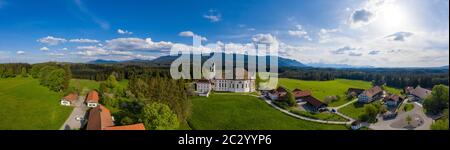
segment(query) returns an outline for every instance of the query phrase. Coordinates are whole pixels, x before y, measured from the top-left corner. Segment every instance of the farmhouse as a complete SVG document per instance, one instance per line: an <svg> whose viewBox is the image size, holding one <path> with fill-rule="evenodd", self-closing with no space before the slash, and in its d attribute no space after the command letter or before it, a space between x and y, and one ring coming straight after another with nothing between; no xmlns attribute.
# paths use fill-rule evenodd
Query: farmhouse
<svg viewBox="0 0 450 150"><path fill-rule="evenodd" d="M255 75L254 73L250 73L246 70L243 68L236 68L232 70L225 70L224 72L220 73L216 73L214 68L212 68L211 71L214 76L212 79L208 80L205 79L197 80L196 85L197 89L196 90L199 96L208 96L208 91L215 90L213 91L228 92L254 92L255 90ZM228 78L226 78L228 73L232 76Z"/></svg>
<svg viewBox="0 0 450 150"><path fill-rule="evenodd" d="M102 130L108 127L114 126L113 119L111 115L109 110L105 107L101 105L99 105L99 107L92 108L89 113L89 115L87 127L86 129L89 130Z"/></svg>
<svg viewBox="0 0 450 150"><path fill-rule="evenodd" d="M284 97L287 93L287 92L286 88L285 88L281 86L280 86L276 89L274 89L269 92L269 95L270 99L274 100L278 100L280 98Z"/></svg>
<svg viewBox="0 0 450 150"><path fill-rule="evenodd" d="M72 93L66 96L61 99L60 104L64 106L70 106L74 104L78 99L78 94L74 93Z"/></svg>
<svg viewBox="0 0 450 150"><path fill-rule="evenodd" d="M127 125L121 126L117 126L107 127L103 129L105 130L145 130L145 127L143 123L139 123L137 124Z"/></svg>
<svg viewBox="0 0 450 150"><path fill-rule="evenodd" d="M385 97L384 100L387 106L392 107L397 107L399 103L400 104L404 99L404 98L400 96L395 94L391 94L391 95Z"/></svg>
<svg viewBox="0 0 450 150"><path fill-rule="evenodd" d="M383 91L379 86L375 86L370 89L366 90L359 95L358 98L358 102L363 103L369 103L376 99L381 98L382 94L383 96Z"/></svg>
<svg viewBox="0 0 450 150"><path fill-rule="evenodd" d="M294 89L292 93L293 93L294 96L297 101L304 101L305 98L309 96L311 96L311 92L309 91L304 91L300 89Z"/></svg>
<svg viewBox="0 0 450 150"><path fill-rule="evenodd" d="M407 94L410 98L411 97L412 100L416 100L416 101L420 100L424 100L425 99L430 95L431 95L431 90L426 89L419 86L418 86L415 88L408 86L410 87L406 87L404 91L406 95Z"/></svg>
<svg viewBox="0 0 450 150"><path fill-rule="evenodd" d="M364 92L365 90L364 89L356 88L349 88L347 91L347 95L350 96L350 95L353 96L357 96Z"/></svg>
<svg viewBox="0 0 450 150"><path fill-rule="evenodd" d="M114 126L114 119L111 115L109 110L105 107L103 105L99 105L99 106L94 108L90 110L89 115L87 127L86 129L89 130L145 130L145 126L142 123L130 125L120 126Z"/></svg>
<svg viewBox="0 0 450 150"><path fill-rule="evenodd" d="M322 109L327 107L327 104L326 104L312 96L308 96L304 98L304 101L306 101L308 106L311 106L313 112L314 111L318 111Z"/></svg>
<svg viewBox="0 0 450 150"><path fill-rule="evenodd" d="M97 107L98 105L99 100L99 96L97 91L90 91L86 97L85 102L86 103L88 107Z"/></svg>

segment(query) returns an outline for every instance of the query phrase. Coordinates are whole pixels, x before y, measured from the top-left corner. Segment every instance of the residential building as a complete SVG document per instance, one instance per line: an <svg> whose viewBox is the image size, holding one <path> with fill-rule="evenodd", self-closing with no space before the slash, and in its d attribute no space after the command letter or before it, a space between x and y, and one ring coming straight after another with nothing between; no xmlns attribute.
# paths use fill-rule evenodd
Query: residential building
<svg viewBox="0 0 450 150"><path fill-rule="evenodd" d="M210 80L198 80L196 83L196 90L198 95L200 96L204 96L208 97L212 89L212 86Z"/></svg>
<svg viewBox="0 0 450 150"><path fill-rule="evenodd" d="M362 122L358 120L354 121L351 123L351 129L353 130L357 130L361 128L362 126Z"/></svg>
<svg viewBox="0 0 450 150"><path fill-rule="evenodd" d="M401 104L404 99L404 98L400 96L395 94L391 94L391 95L385 97L384 100L387 106L390 107L396 107L400 104Z"/></svg>
<svg viewBox="0 0 450 150"><path fill-rule="evenodd" d="M92 108L89 113L89 115L87 127L86 129L89 130L102 130L108 127L114 126L113 118L110 113L110 112L107 108L102 105L98 105L98 107Z"/></svg>
<svg viewBox="0 0 450 150"><path fill-rule="evenodd" d="M348 97L349 95L354 96L358 96L365 91L365 89L355 88L348 88L347 93Z"/></svg>
<svg viewBox="0 0 450 150"><path fill-rule="evenodd" d="M311 96L311 92L309 91L304 91L300 89L294 89L292 93L293 93L294 96L297 101L297 102L301 102L304 101L305 98L309 96Z"/></svg>
<svg viewBox="0 0 450 150"><path fill-rule="evenodd" d="M363 103L369 103L380 98L381 98L382 94L383 96L383 91L379 86L375 86L370 89L366 90L359 95L358 98L358 102Z"/></svg>
<svg viewBox="0 0 450 150"><path fill-rule="evenodd" d="M431 93L432 91L428 89L423 88L419 86L417 86L417 87L413 89L412 87L406 87L405 90L405 94L409 96L411 99L412 100L418 101L426 99L430 94L431 96Z"/></svg>
<svg viewBox="0 0 450 150"><path fill-rule="evenodd" d="M217 73L215 70L214 65L213 66L210 70L212 72L209 72L215 75L210 79L205 79L197 80L196 85L197 89L196 90L199 96L206 96L210 95L208 91L214 90L212 91L225 92L254 92L256 88L255 79L255 75L254 73L250 73L246 70L243 68L236 68L232 70L234 71L229 70L225 70L225 71L221 73ZM231 75L231 77L227 78L226 74L227 75Z"/></svg>
<svg viewBox="0 0 450 150"><path fill-rule="evenodd" d="M111 115L110 110L105 107L102 105L98 105L98 107L92 108L89 113L88 123L86 129L89 130L145 130L145 127L143 123L133 124L132 125L116 126L114 124L114 119Z"/></svg>
<svg viewBox="0 0 450 150"><path fill-rule="evenodd" d="M60 104L64 106L69 106L74 105L74 104L78 99L78 94L74 93L70 93L72 94L69 94L61 99Z"/></svg>
<svg viewBox="0 0 450 150"><path fill-rule="evenodd" d="M278 100L284 97L285 95L286 97L287 92L286 88L285 88L281 86L280 86L276 89L274 89L269 92L269 96L271 100Z"/></svg>
<svg viewBox="0 0 450 150"><path fill-rule="evenodd" d="M310 106L312 112L313 111L320 111L321 109L325 109L327 106L327 104L326 104L312 96L308 96L304 98L304 101L306 101L308 106Z"/></svg>
<svg viewBox="0 0 450 150"><path fill-rule="evenodd" d="M85 102L87 106L93 108L98 106L99 100L99 96L97 91L93 90L94 91L90 91L86 97Z"/></svg>

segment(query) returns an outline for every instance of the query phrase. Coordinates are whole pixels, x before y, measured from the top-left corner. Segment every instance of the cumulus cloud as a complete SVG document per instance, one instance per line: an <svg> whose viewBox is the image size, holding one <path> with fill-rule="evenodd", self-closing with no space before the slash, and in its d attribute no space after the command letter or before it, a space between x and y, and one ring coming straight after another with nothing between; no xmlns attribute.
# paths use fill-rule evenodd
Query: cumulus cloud
<svg viewBox="0 0 450 150"><path fill-rule="evenodd" d="M310 41L313 40L309 37L308 33L309 32L307 32L303 29L302 25L296 25L296 29L294 30L290 30L288 31L289 35L297 37L306 39Z"/></svg>
<svg viewBox="0 0 450 150"><path fill-rule="evenodd" d="M19 55L24 55L25 53L25 51L17 51L16 54Z"/></svg>
<svg viewBox="0 0 450 150"><path fill-rule="evenodd" d="M59 50L67 51L69 49L65 47Z"/></svg>
<svg viewBox="0 0 450 150"><path fill-rule="evenodd" d="M203 37L194 33L191 31L182 31L184 32L180 32L179 35L179 36L184 37L190 37L197 36L201 37L202 42L203 41L207 41L207 38L205 37Z"/></svg>
<svg viewBox="0 0 450 150"><path fill-rule="evenodd" d="M207 19L211 22L217 22L221 20L221 14L219 13L215 10L212 9L208 11L208 13L203 15L203 17Z"/></svg>
<svg viewBox="0 0 450 150"><path fill-rule="evenodd" d="M355 10L351 15L351 21L354 23L366 23L370 21L374 15L373 13L365 9L357 9L359 10Z"/></svg>
<svg viewBox="0 0 450 150"><path fill-rule="evenodd" d="M73 39L69 40L69 42L78 43L98 43L99 41L98 40L88 39Z"/></svg>
<svg viewBox="0 0 450 150"><path fill-rule="evenodd" d="M319 38L319 43L323 43L327 42L331 40L331 34L334 33L338 32L340 30L336 28L337 29L326 29L322 28L317 34Z"/></svg>
<svg viewBox="0 0 450 150"><path fill-rule="evenodd" d="M108 51L103 48L95 46L78 46L76 49L81 51L76 52L75 54L88 56L105 55L109 54Z"/></svg>
<svg viewBox="0 0 450 150"><path fill-rule="evenodd" d="M44 37L37 40L38 42L50 45L57 45L61 43L67 42L67 40L63 38L58 38L51 36L46 36L48 37Z"/></svg>
<svg viewBox="0 0 450 150"><path fill-rule="evenodd" d="M46 47L43 47L39 49L42 51L49 51L50 49Z"/></svg>
<svg viewBox="0 0 450 150"><path fill-rule="evenodd" d="M52 56L58 57L65 56L65 54L63 53L50 53L47 55Z"/></svg>
<svg viewBox="0 0 450 150"><path fill-rule="evenodd" d="M348 55L351 56L362 56L362 53L351 52L350 51Z"/></svg>
<svg viewBox="0 0 450 150"><path fill-rule="evenodd" d="M155 42L150 38L143 39L139 38L116 38L118 39L114 39L106 41L106 45L104 46L106 49L113 50L121 51L140 50L149 50L162 51L170 49L173 44L174 43L162 41L158 42Z"/></svg>
<svg viewBox="0 0 450 150"><path fill-rule="evenodd" d="M372 55L376 55L380 53L380 51L376 50L372 50L374 51L371 51L367 54Z"/></svg>
<svg viewBox="0 0 450 150"><path fill-rule="evenodd" d="M407 38L413 35L413 33L409 32L398 32L393 34L392 34L385 37L387 39L394 41L398 41L402 42L406 40L406 38Z"/></svg>
<svg viewBox="0 0 450 150"><path fill-rule="evenodd" d="M118 29L117 32L119 34L128 34L129 35L134 33L126 30L120 29Z"/></svg>
<svg viewBox="0 0 450 150"><path fill-rule="evenodd" d="M348 46L344 46L346 47L343 47L333 51L331 51L331 53L336 54L344 54L350 51L354 51L358 49L357 48L353 48Z"/></svg>

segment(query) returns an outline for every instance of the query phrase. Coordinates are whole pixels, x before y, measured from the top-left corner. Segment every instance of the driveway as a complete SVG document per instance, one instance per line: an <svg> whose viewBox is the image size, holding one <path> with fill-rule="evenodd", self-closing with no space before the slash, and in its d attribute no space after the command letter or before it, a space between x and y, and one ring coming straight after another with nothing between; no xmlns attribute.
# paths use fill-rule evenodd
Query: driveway
<svg viewBox="0 0 450 150"><path fill-rule="evenodd" d="M84 119L86 118L87 118L86 113L88 109L88 107L82 102L84 102L84 98L83 96L79 96L79 98L72 107L74 107L73 111L65 122L61 127L60 130L75 130L79 129L84 126L84 124L88 121ZM83 118L83 120L79 121L76 120L77 117L79 117Z"/></svg>
<svg viewBox="0 0 450 150"><path fill-rule="evenodd" d="M423 110L422 106L416 103L412 103L410 104L414 104L414 109L410 111L406 112L400 111L397 116L393 119L387 120L383 120L382 116L378 118L378 122L369 126L369 128L376 130L409 130L407 129L414 130L429 130L431 125L433 121L433 119L425 114ZM407 116L410 116L412 120L411 120L410 124L414 126L418 126L415 128L406 128L410 125L408 125L406 120Z"/></svg>

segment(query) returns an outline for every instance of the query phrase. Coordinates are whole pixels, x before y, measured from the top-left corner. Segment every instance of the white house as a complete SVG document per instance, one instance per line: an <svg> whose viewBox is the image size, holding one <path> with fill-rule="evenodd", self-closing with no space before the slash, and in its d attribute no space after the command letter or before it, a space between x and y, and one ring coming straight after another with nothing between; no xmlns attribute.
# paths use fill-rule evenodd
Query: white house
<svg viewBox="0 0 450 150"><path fill-rule="evenodd" d="M72 93L66 96L61 99L60 104L64 106L70 106L74 104L78 99L78 95L74 93Z"/></svg>
<svg viewBox="0 0 450 150"><path fill-rule="evenodd" d="M94 108L98 106L99 98L98 92L96 91L90 91L86 97L85 101L87 106L90 107Z"/></svg>

